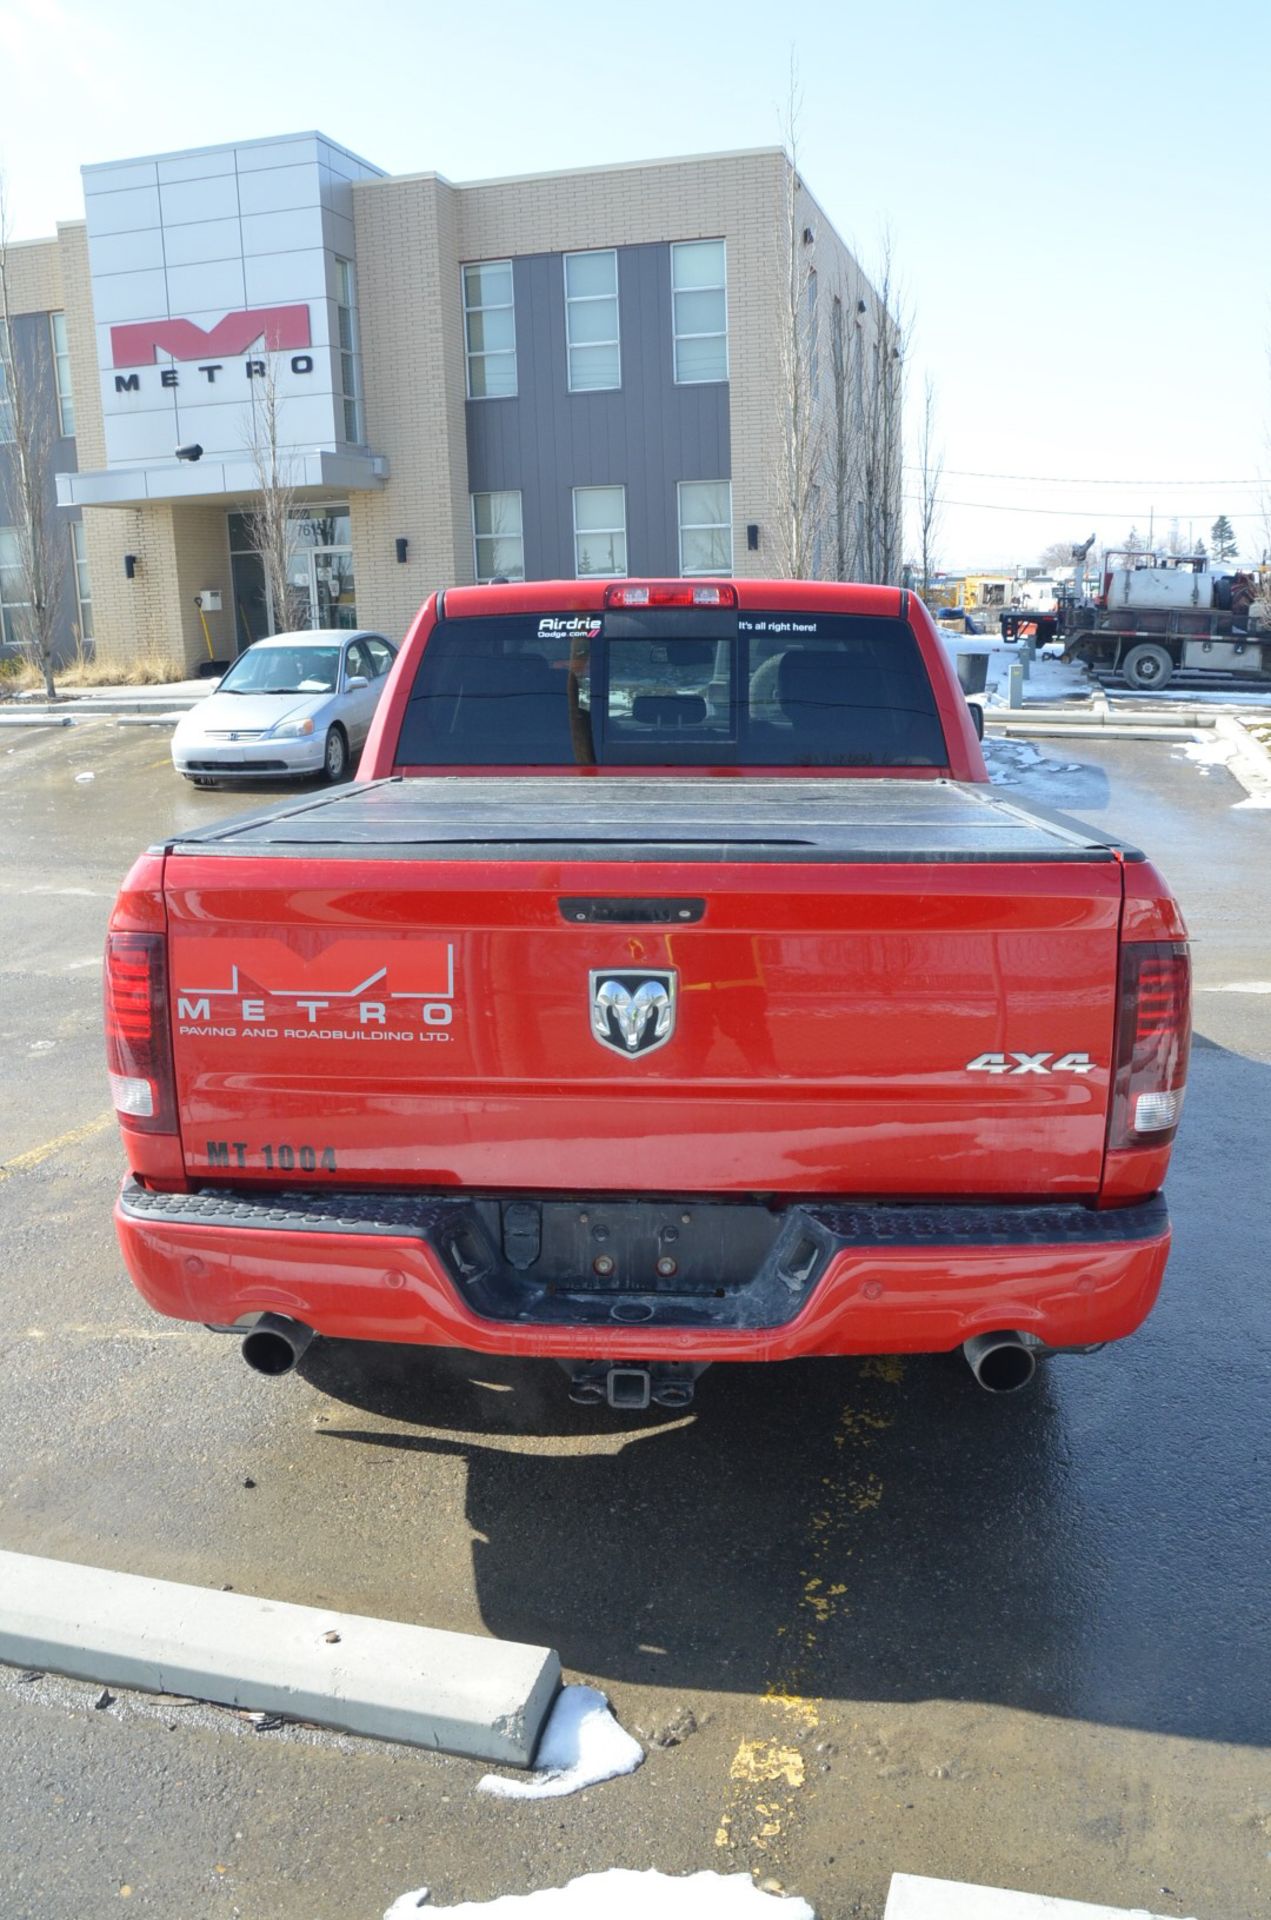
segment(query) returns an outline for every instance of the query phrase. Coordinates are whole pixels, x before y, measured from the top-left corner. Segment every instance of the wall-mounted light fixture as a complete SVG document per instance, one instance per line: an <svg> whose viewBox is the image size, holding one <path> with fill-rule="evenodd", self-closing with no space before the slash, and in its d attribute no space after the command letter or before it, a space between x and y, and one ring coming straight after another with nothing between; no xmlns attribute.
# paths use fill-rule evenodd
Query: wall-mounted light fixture
<svg viewBox="0 0 1271 1920"><path fill-rule="evenodd" d="M200 444L194 443L178 447L175 451L175 456L178 461L196 463L202 458L204 450Z"/></svg>
<svg viewBox="0 0 1271 1920"><path fill-rule="evenodd" d="M395 541L395 549L397 564L403 564L407 563L408 543L407 537L397 537Z"/></svg>
<svg viewBox="0 0 1271 1920"><path fill-rule="evenodd" d="M746 529L747 547L748 551L758 551L760 542L759 537L760 531L758 523L748 523Z"/></svg>
<svg viewBox="0 0 1271 1920"><path fill-rule="evenodd" d="M138 556L127 552L123 557L125 577L130 580L135 577L138 565Z"/></svg>

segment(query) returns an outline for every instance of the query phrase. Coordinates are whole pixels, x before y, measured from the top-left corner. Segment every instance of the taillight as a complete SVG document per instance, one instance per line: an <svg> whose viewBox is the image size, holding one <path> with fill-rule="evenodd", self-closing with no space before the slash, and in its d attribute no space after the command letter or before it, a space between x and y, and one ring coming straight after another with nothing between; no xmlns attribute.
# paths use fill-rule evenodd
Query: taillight
<svg viewBox="0 0 1271 1920"><path fill-rule="evenodd" d="M709 584L680 581L664 583L632 584L626 583L609 586L605 591L604 604L608 607L733 607L737 605L736 588L730 584Z"/></svg>
<svg viewBox="0 0 1271 1920"><path fill-rule="evenodd" d="M1109 1144L1112 1149L1164 1145L1173 1137L1182 1110L1190 1040L1190 971L1187 945L1174 942L1146 942L1124 944L1121 955L1119 1009Z"/></svg>
<svg viewBox="0 0 1271 1920"><path fill-rule="evenodd" d="M176 1108L167 990L166 943L162 933L110 932L107 937L104 992L107 1062L113 1102L122 1124L137 1132L175 1134Z"/></svg>

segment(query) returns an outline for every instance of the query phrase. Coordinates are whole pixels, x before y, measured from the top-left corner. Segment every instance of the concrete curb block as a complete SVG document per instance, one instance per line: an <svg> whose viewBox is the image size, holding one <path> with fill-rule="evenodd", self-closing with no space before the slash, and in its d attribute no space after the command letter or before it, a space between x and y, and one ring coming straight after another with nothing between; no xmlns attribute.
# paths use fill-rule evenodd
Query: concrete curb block
<svg viewBox="0 0 1271 1920"><path fill-rule="evenodd" d="M73 725L73 716L38 712L29 715L24 713L12 714L6 713L0 714L0 727L47 727L64 728Z"/></svg>
<svg viewBox="0 0 1271 1920"><path fill-rule="evenodd" d="M1191 728L1216 726L1216 715L1187 708L1163 708L1153 711L1122 709L1094 712L1084 709L1030 707L1026 704L1018 708L985 708L986 720L1004 724L1029 723L1059 724L1100 732L1108 728L1154 726Z"/></svg>
<svg viewBox="0 0 1271 1920"><path fill-rule="evenodd" d="M124 714L116 716L115 723L118 727L174 728L183 716L182 712L172 712L158 715Z"/></svg>
<svg viewBox="0 0 1271 1920"><path fill-rule="evenodd" d="M1139 740L1184 742L1195 741L1203 737L1197 729L1192 727L1140 726L1118 726L1111 724L1099 727L1096 732L1088 728L1028 720L990 721L985 726L993 729L995 735L1076 740Z"/></svg>
<svg viewBox="0 0 1271 1920"><path fill-rule="evenodd" d="M190 1696L228 1706L261 1710L365 1735L527 1768L562 1680L558 1655L552 1650L184 1585L0 1550L0 1661L108 1684Z"/></svg>
<svg viewBox="0 0 1271 1920"><path fill-rule="evenodd" d="M34 705L20 710L39 716L64 715L67 719L81 721L91 719L114 718L124 715L146 716L158 713L181 713L195 709L201 702L197 699L178 697L165 700L152 699L147 701L69 701L55 709L45 705Z"/></svg>

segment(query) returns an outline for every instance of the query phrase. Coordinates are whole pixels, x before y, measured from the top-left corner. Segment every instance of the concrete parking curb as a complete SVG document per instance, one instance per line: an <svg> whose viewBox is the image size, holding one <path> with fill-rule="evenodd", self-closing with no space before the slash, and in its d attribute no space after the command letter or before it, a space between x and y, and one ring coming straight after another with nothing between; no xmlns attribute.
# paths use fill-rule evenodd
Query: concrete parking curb
<svg viewBox="0 0 1271 1920"><path fill-rule="evenodd" d="M527 1768L560 1685L560 1661L554 1650L190 1586L0 1550L0 1661L109 1684L186 1695L228 1706L257 1709L365 1735Z"/></svg>

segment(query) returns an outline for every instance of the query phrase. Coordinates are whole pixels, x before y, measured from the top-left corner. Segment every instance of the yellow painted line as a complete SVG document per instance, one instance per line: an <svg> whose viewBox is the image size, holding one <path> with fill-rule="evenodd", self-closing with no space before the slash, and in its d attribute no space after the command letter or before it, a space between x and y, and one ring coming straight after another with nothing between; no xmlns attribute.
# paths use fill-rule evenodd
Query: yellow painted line
<svg viewBox="0 0 1271 1920"><path fill-rule="evenodd" d="M113 1109L80 1126L69 1130L43 1144L0 1164L0 1183L17 1174L30 1171L63 1150L87 1140L106 1129L115 1119Z"/></svg>
<svg viewBox="0 0 1271 1920"><path fill-rule="evenodd" d="M716 1848L749 1857L753 1868L776 1865L788 1849L802 1813L801 1800L817 1791L807 1744L819 1728L821 1702L804 1690L810 1686L821 1632L851 1613L850 1562L857 1534L884 1502L883 1478L868 1465L869 1452L895 1423L898 1408L892 1394L905 1380L904 1362L892 1356L878 1356L861 1363L859 1396L842 1406L832 1440L831 1471L822 1477L804 1519L806 1564L800 1571L801 1592L790 1596L786 1620L775 1629L780 1644L770 1678L755 1705L767 1718L767 1727L740 1741L732 1760L714 1837Z"/></svg>

